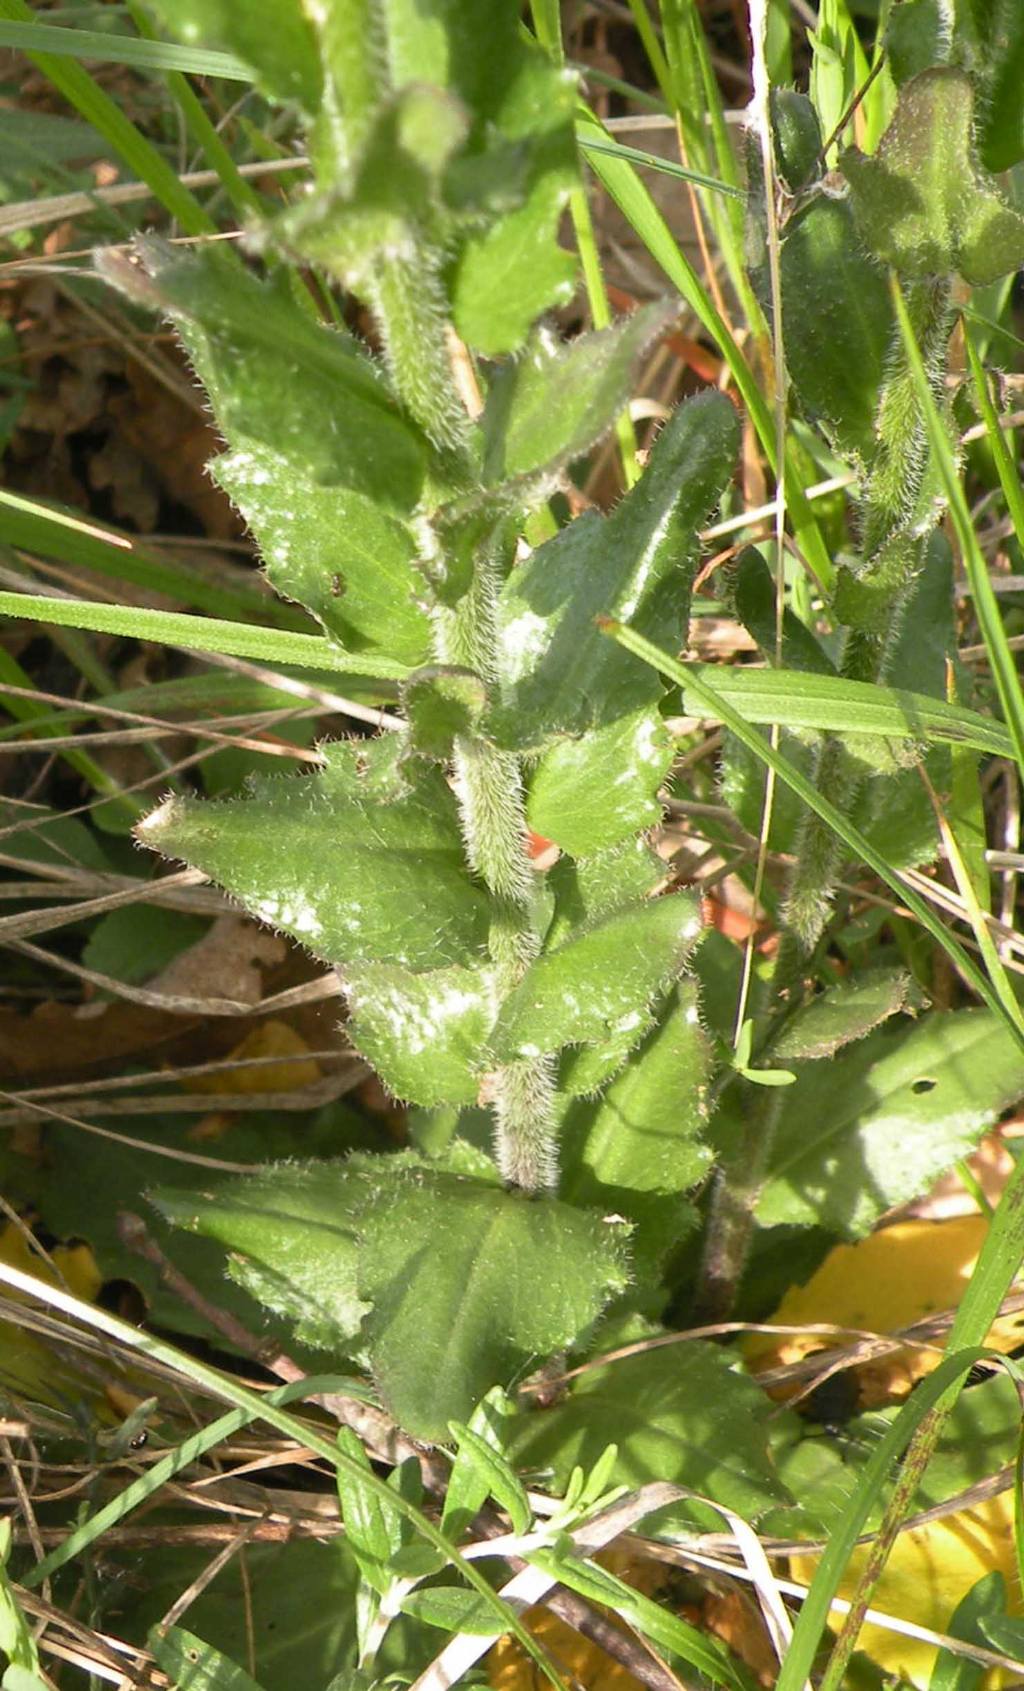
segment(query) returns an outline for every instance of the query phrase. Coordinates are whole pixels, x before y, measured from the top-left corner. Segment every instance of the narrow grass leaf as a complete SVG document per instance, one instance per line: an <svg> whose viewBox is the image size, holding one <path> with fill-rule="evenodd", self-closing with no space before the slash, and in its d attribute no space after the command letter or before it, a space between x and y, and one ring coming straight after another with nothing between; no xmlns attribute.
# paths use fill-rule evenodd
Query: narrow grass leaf
<svg viewBox="0 0 1024 1691"><path fill-rule="evenodd" d="M251 83L252 75L246 66L233 55L212 50L138 38L134 36L24 21L11 11L6 20L0 21L0 46L25 53L41 53L75 59L121 64L164 72L178 71L196 75L209 75Z"/></svg>
<svg viewBox="0 0 1024 1691"><path fill-rule="evenodd" d="M385 656L371 656L349 653L322 637L178 613L67 598L55 599L20 593L0 592L0 616L16 617L57 626L80 628L196 650L245 657L265 663L399 679L409 674L407 667Z"/></svg>
<svg viewBox="0 0 1024 1691"><path fill-rule="evenodd" d="M1004 757L1013 757L1013 743L1003 725L966 708L924 694L816 673L697 664L684 666L687 673L708 684L751 723L779 725L786 728L828 731L848 735L949 743Z"/></svg>
<svg viewBox="0 0 1024 1691"><path fill-rule="evenodd" d="M456 1549L429 1517L374 1474L368 1475L327 1436L273 1401L273 1392L262 1399L229 1376L131 1324L15 1268L0 1263L0 1282L34 1300L51 1305L79 1322L173 1370L176 1375L232 1404L243 1416L242 1425L251 1420L262 1420L326 1461L330 1468L344 1467L398 1510L427 1542L437 1548L473 1589L491 1603L505 1631L511 1632L556 1691L564 1691L563 1682L548 1654L519 1619L494 1591L483 1574ZM49 1557L29 1571L23 1583L33 1589L53 1567ZM296 1382L300 1395L317 1389L317 1382Z"/></svg>
<svg viewBox="0 0 1024 1691"><path fill-rule="evenodd" d="M76 59L64 59L59 53L31 49L27 56L54 86L103 137L133 175L146 182L169 215L178 221L186 235L201 235L215 232L216 225L190 191L180 183L177 173ZM0 20L41 28L25 0L0 0Z"/></svg>
<svg viewBox="0 0 1024 1691"><path fill-rule="evenodd" d="M848 819L826 799L794 764L751 727L745 717L716 689L628 628L609 620L602 625L610 636L683 687L687 687L709 715L715 716L736 735L737 739L767 765L841 838L853 857L860 857L890 888L945 951L965 979L991 1009L1005 1021L1024 1050L1024 1038L1008 1015L996 992L968 954L940 922L926 901L891 868L886 860Z"/></svg>
<svg viewBox="0 0 1024 1691"><path fill-rule="evenodd" d="M930 387L899 284L894 277L892 284L895 310L935 463L945 492L962 554L975 608L1019 769L1024 772L1024 694L989 577L987 565L977 538L947 432ZM991 410L983 375L979 378L976 356L968 332L965 336L984 416L986 400L990 411L986 417L994 452L1000 431L989 422ZM1010 508L1016 519L1016 504Z"/></svg>

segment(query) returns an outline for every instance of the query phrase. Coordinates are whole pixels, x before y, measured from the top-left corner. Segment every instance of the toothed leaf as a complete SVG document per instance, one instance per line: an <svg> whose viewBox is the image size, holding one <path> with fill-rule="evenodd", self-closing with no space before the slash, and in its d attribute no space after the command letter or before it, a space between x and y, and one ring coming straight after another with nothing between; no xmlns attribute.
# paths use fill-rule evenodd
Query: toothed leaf
<svg viewBox="0 0 1024 1691"><path fill-rule="evenodd" d="M487 895L467 875L453 797L441 773L423 765L399 765L401 744L397 735L390 740L325 746L323 770L309 777L271 777L253 783L249 796L208 802L173 797L139 825L140 838L156 850L201 869L241 901L253 915L283 930L326 962L388 961L416 971L464 963L484 953L488 923Z"/></svg>
<svg viewBox="0 0 1024 1691"><path fill-rule="evenodd" d="M729 479L739 439L735 408L720 395L707 393L680 406L659 434L643 477L606 520L589 511L569 525L508 576L499 607L504 709L496 715L495 731L521 748L538 748L557 735L582 734L653 704L664 688L654 671L601 634L594 620L601 613L613 616L674 649L685 637L699 529Z"/></svg>

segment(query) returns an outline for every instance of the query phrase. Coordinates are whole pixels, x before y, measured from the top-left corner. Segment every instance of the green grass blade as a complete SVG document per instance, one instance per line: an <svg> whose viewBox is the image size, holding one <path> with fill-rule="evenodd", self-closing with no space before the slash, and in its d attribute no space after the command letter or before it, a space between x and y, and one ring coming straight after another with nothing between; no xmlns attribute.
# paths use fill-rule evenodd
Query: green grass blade
<svg viewBox="0 0 1024 1691"><path fill-rule="evenodd" d="M66 1538L29 1571L23 1582L28 1589L36 1588L60 1568L95 1543L99 1537L151 1498L177 1475L257 1418L249 1410L233 1409L191 1435L161 1457L144 1473L99 1509L76 1525ZM318 1393L332 1392L370 1399L361 1382L346 1377L324 1376L291 1382L270 1392L266 1400L278 1408Z"/></svg>
<svg viewBox="0 0 1024 1691"><path fill-rule="evenodd" d="M972 593L973 602L1014 749L1013 753L1019 769L1024 773L1024 695L1013 656L1008 643L999 608L975 531L947 432L930 387L898 282L893 278L892 291L897 318L910 366L933 457L943 484ZM998 426L968 331L964 333L972 363L983 416L994 419L989 426L992 447L999 467ZM1010 467L1011 479L1017 473Z"/></svg>
<svg viewBox="0 0 1024 1691"><path fill-rule="evenodd" d="M397 1490L385 1483L308 1422L248 1390L231 1377L161 1339L24 1272L0 1262L0 1282L33 1300L58 1309L74 1320L163 1365L256 1420L263 1421L318 1455L333 1469L343 1469L411 1523L418 1534L433 1546L492 1607L504 1631L513 1634L557 1691L564 1691L563 1683L550 1658L514 1612L500 1598L474 1563L465 1559L438 1527Z"/></svg>
<svg viewBox="0 0 1024 1691"><path fill-rule="evenodd" d="M300 628L307 619L300 613L252 587L221 585L181 561L169 563L136 544L134 538L74 513L51 507L0 489L0 541L35 554L96 571L104 577L130 583L157 592L215 616L252 616L287 627Z"/></svg>
<svg viewBox="0 0 1024 1691"><path fill-rule="evenodd" d="M777 468L774 418L750 367L708 295L700 279L678 245L650 193L628 160L603 152L587 153L591 168L646 247L647 251L720 349L748 411L762 448L774 472ZM799 546L823 588L830 589L836 572L805 494L795 455L787 449L786 474L786 500ZM582 107L576 132L600 140L609 139L594 116Z"/></svg>
<svg viewBox="0 0 1024 1691"><path fill-rule="evenodd" d="M92 78L77 59L61 57L57 52L32 49L27 55L53 85L104 138L134 176L147 183L168 214L176 220L187 235L213 234L216 226L189 190L182 186L173 168ZM0 0L0 20L40 28L24 0Z"/></svg>
<svg viewBox="0 0 1024 1691"><path fill-rule="evenodd" d="M144 39L118 33L94 31L23 20L25 13L8 11L5 20L0 21L0 46L29 54L41 54L125 65L158 72L177 71L197 75L217 76L236 81L252 83L252 72L233 55L217 51Z"/></svg>
<svg viewBox="0 0 1024 1691"><path fill-rule="evenodd" d="M181 112L190 133L219 177L226 193L240 216L251 215L262 216L264 209L262 197L240 172L229 150L188 80L185 70L189 67L166 63L162 67L166 83ZM128 0L129 11L141 39L132 45L158 49L162 56L176 56L182 50L159 41L142 7L133 0Z"/></svg>
<svg viewBox="0 0 1024 1691"><path fill-rule="evenodd" d="M892 870L885 859L849 820L816 790L811 781L760 733L753 729L743 715L716 688L632 630L609 619L601 625L609 635L671 681L688 690L707 712L725 724L742 744L771 769L841 838L853 858L861 858L893 891L954 962L964 979L1009 1029L1024 1052L1024 1035L1009 1015L984 973L934 914L927 902Z"/></svg>
<svg viewBox="0 0 1024 1691"><path fill-rule="evenodd" d="M991 1329L1024 1259L1024 1163L1017 1163L986 1232L979 1257L952 1324L946 1346L947 1357L936 1374L948 1369L952 1377L942 1392L933 1388L934 1376L914 1389L912 1405L920 1392L927 1391L926 1408L930 1407L907 1451L898 1480L869 1561L851 1603L851 1608L823 1679L820 1691L839 1691L847 1682L846 1671L864 1610L868 1606L899 1527L910 1508L925 1470L967 1377L952 1365L963 1357L981 1354L979 1348ZM997 1359L1011 1374L1021 1392L1020 1365L1002 1355ZM799 1682L794 1675L782 1691L795 1691ZM809 1638L801 1642L805 1648L813 1642Z"/></svg>
<svg viewBox="0 0 1024 1691"><path fill-rule="evenodd" d="M746 721L762 725L777 724L785 728L819 730L854 736L873 736L949 743L1004 757L1014 756L1010 736L1002 724L962 706L910 691L818 674L744 667L685 664L685 672L713 686L719 695L740 711Z"/></svg>
<svg viewBox="0 0 1024 1691"><path fill-rule="evenodd" d="M0 646L0 701L7 712L18 724L31 725L41 737L48 738L61 734L61 726L45 720L50 714L46 706L34 699L5 693L3 689L8 686L31 691L33 681L13 656ZM105 796L121 812L126 826L136 822L145 807L122 793L116 780L83 750L64 746L59 753L65 763L86 781L93 790Z"/></svg>
<svg viewBox="0 0 1024 1691"><path fill-rule="evenodd" d="M746 197L741 191L727 182L687 168L669 159L608 139L598 138L589 133L587 126L581 125L578 135L579 145L589 153L603 153L611 157L618 157L630 163L644 166L702 187L743 201Z"/></svg>
<svg viewBox="0 0 1024 1691"><path fill-rule="evenodd" d="M832 1532L803 1604L776 1683L776 1691L802 1691L810 1681L811 1671L845 1566L875 1504L883 1493L891 1465L907 1448L917 1428L938 1402L964 1379L978 1360L995 1354L978 1345L949 1354L933 1373L919 1384L864 1466L854 1493Z"/></svg>
<svg viewBox="0 0 1024 1691"><path fill-rule="evenodd" d="M402 679L410 673L407 666L385 656L346 652L324 637L177 613L67 598L54 599L19 593L0 592L0 614L58 626L81 628L195 650L249 658L264 663L371 676L382 679Z"/></svg>

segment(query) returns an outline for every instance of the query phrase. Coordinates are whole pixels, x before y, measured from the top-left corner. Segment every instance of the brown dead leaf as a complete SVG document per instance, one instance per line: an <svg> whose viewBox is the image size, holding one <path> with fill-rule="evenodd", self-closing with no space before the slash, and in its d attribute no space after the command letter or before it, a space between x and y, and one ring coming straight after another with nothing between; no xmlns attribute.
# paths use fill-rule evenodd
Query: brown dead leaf
<svg viewBox="0 0 1024 1691"><path fill-rule="evenodd" d="M237 1002L257 1004L263 995L263 972L283 962L288 949L286 941L239 915L228 914L217 918L203 938L178 956L148 983L151 990L183 997L232 999Z"/></svg>

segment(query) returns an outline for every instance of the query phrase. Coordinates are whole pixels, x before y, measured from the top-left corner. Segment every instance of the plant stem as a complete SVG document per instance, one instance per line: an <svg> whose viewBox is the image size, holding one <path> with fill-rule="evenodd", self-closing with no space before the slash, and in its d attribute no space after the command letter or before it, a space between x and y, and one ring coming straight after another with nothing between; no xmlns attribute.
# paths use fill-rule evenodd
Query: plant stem
<svg viewBox="0 0 1024 1691"><path fill-rule="evenodd" d="M442 277L443 255L427 230L408 222L401 243L376 251L373 261L346 278L373 311L395 393L439 452L435 470L452 499L478 484L469 449L470 422L452 363L452 338ZM541 946L536 882L529 865L522 775L518 757L498 749L475 732L457 736L453 749L454 784L469 867L483 879L492 897L489 945L497 1003L516 985ZM355 31L347 9L343 26L333 28L327 15L320 19L330 72L319 145L333 150L351 182L362 150L387 97L386 25L379 0L357 0L365 28ZM496 1160L506 1181L531 1191L551 1188L556 1180L553 1060L545 1057L504 1065L491 1078ZM432 612L434 654L439 663L471 668L487 683L495 682L498 668L495 608L500 576L488 541L477 546L469 588L454 605L435 601ZM553 30L558 12L543 16Z"/></svg>
<svg viewBox="0 0 1024 1691"><path fill-rule="evenodd" d="M454 746L455 787L470 865L486 883L493 897L489 944L494 971L495 993L499 1001L515 986L540 949L538 890L526 851L527 834L521 771L517 756L494 747L481 737L465 735ZM498 1067L492 1078L491 1099L495 1122L495 1155L504 1180L528 1191L551 1189L557 1182L554 1109L554 1071L552 1059L543 1055ZM439 662L468 665L490 681L496 669L497 638L494 611L497 582L492 560L480 554L471 591L452 609L437 606L434 612L435 650Z"/></svg>

